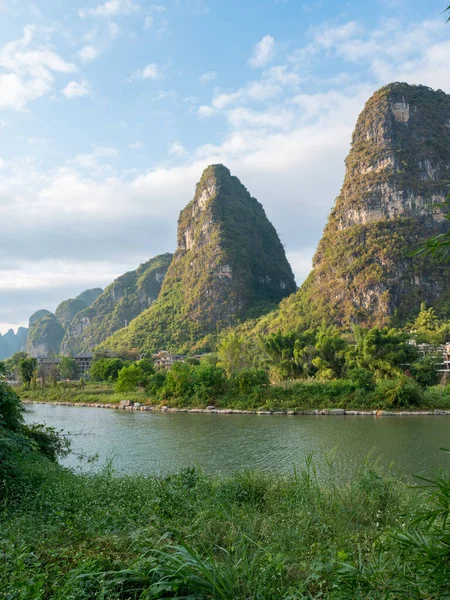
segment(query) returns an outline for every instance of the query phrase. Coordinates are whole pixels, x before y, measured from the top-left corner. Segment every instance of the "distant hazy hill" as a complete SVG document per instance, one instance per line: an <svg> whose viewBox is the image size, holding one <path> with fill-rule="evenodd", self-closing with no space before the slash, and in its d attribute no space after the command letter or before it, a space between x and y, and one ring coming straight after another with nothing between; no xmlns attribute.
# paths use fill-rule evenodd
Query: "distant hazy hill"
<svg viewBox="0 0 450 600"><path fill-rule="evenodd" d="M102 291L101 288L94 288L83 292L74 299L65 300L59 304L54 314L45 309L38 310L30 317L28 335L26 342L26 350L29 355L36 357L42 357L54 355L60 353L60 346L66 330L77 313L87 307L87 303L95 300Z"/></svg>
<svg viewBox="0 0 450 600"><path fill-rule="evenodd" d="M19 327L16 334L11 328L3 337L0 333L0 359L8 358L17 352L25 350L27 337L28 329L23 327Z"/></svg>

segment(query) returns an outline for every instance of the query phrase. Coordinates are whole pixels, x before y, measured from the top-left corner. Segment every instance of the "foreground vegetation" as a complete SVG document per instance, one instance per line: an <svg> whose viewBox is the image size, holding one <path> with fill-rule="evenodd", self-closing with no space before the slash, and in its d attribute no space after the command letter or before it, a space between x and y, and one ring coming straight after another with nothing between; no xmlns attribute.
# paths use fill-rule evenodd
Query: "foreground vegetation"
<svg viewBox="0 0 450 600"><path fill-rule="evenodd" d="M447 475L413 487L378 472L376 466L366 462L352 481L342 481L329 461L328 471L317 474L310 459L305 469L288 476L243 472L227 477L211 477L191 468L165 477L117 477L107 465L99 474L79 474L60 467L53 461L64 445L56 445L56 435L41 428L33 435L21 423L18 398L4 383L0 383L0 531L0 595L10 599L88 600L187 599L298 599L327 598L346 599L447 598L450 591L450 480Z"/></svg>

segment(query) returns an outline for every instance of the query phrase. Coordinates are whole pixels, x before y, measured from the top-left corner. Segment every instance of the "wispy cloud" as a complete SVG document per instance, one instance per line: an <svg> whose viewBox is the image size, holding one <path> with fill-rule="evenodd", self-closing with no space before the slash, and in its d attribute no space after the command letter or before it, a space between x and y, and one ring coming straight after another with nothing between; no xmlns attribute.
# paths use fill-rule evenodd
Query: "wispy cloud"
<svg viewBox="0 0 450 600"><path fill-rule="evenodd" d="M249 61L250 65L255 68L259 68L263 67L269 63L272 59L274 55L275 47L275 39L270 35L266 35L256 44L254 48L253 53Z"/></svg>
<svg viewBox="0 0 450 600"><path fill-rule="evenodd" d="M62 91L63 94L69 99L84 97L89 96L92 90L88 82L84 79L80 81L76 81L72 80L66 85Z"/></svg>
<svg viewBox="0 0 450 600"><path fill-rule="evenodd" d="M78 53L79 58L84 62L90 62L94 60L98 57L100 53L99 49L94 46L90 45L86 45L79 50Z"/></svg>
<svg viewBox="0 0 450 600"><path fill-rule="evenodd" d="M88 16L103 17L109 18L121 15L129 15L136 12L140 9L140 6L131 0L110 0L91 9L81 9L78 13L80 17L84 18Z"/></svg>
<svg viewBox="0 0 450 600"><path fill-rule="evenodd" d="M203 84L213 81L217 78L217 76L216 72L212 71L210 71L202 74L199 78L200 82Z"/></svg>
<svg viewBox="0 0 450 600"><path fill-rule="evenodd" d="M76 71L75 65L64 60L49 46L41 44L33 48L33 41L37 34L37 28L29 25L24 28L24 33L21 39L7 44L0 49L0 66L7 72L0 74L0 109L22 110L29 102L45 95L53 89L54 85L55 74L64 74Z"/></svg>
<svg viewBox="0 0 450 600"><path fill-rule="evenodd" d="M163 78L163 75L159 66L155 63L151 63L143 68L135 71L131 76L129 80L131 81L136 80L158 80Z"/></svg>
<svg viewBox="0 0 450 600"><path fill-rule="evenodd" d="M172 155L180 157L185 155L187 153L186 150L183 145L179 141L175 141L171 146L168 152Z"/></svg>

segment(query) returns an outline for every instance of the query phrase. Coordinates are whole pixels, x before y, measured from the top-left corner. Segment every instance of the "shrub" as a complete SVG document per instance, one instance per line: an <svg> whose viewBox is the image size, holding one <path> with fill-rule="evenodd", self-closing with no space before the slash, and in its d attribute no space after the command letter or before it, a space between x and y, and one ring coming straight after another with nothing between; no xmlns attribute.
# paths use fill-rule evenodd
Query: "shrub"
<svg viewBox="0 0 450 600"><path fill-rule="evenodd" d="M119 371L127 364L121 358L103 358L105 357L94 360L89 371L90 377L95 381L106 381L113 382L117 380Z"/></svg>
<svg viewBox="0 0 450 600"><path fill-rule="evenodd" d="M421 404L423 400L423 393L421 388L415 381L408 377L403 376L393 380L383 380L377 383L377 392L381 400L384 400L389 406L396 407L400 407L417 406Z"/></svg>
<svg viewBox="0 0 450 600"><path fill-rule="evenodd" d="M22 411L20 399L19 397L6 382L0 380L0 425L12 431L17 431L20 429L22 422Z"/></svg>

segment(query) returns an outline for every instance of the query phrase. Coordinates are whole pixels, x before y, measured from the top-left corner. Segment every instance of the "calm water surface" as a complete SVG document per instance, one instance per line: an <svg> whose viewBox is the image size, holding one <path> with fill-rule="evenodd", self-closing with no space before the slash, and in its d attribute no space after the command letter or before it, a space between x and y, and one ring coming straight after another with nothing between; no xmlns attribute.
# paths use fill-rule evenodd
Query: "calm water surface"
<svg viewBox="0 0 450 600"><path fill-rule="evenodd" d="M228 473L245 468L289 472L302 467L308 455L313 452L318 469L327 467L327 456L333 455L333 469L346 476L351 474L369 453L400 475L429 474L440 467L450 467L450 456L440 452L439 447L450 447L450 417L440 416L387 417L383 418L359 416L275 416L157 413L46 405L28 405L25 417L27 422L42 422L70 433L74 453L62 461L65 465L85 470L97 469L110 459L118 473L167 473L189 466L196 465L211 473ZM98 455L99 460L93 463L80 459L80 455L90 456Z"/></svg>

